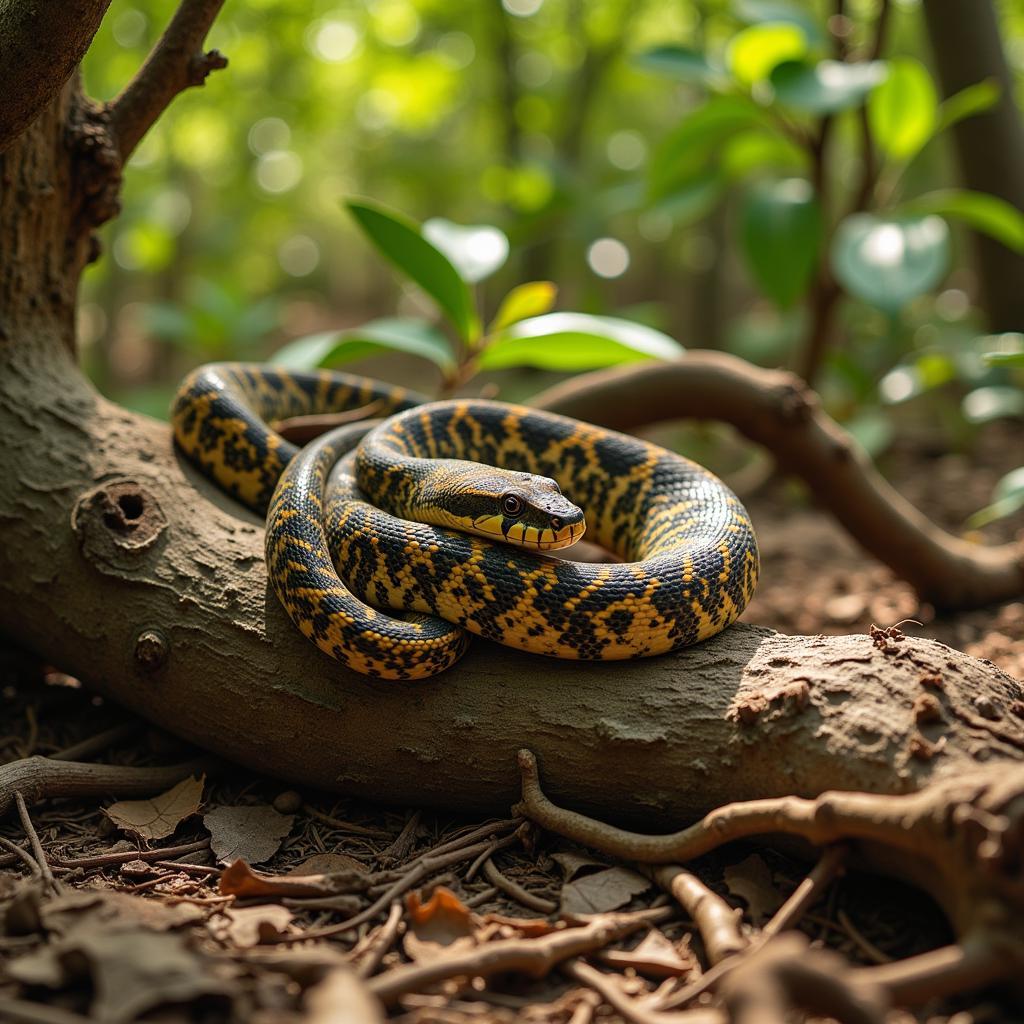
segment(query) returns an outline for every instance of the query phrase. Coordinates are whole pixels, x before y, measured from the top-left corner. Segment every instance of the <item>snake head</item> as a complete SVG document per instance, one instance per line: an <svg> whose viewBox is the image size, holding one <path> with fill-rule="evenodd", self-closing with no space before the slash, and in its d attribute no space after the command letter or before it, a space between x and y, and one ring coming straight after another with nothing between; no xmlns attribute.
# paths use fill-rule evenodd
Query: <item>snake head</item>
<svg viewBox="0 0 1024 1024"><path fill-rule="evenodd" d="M503 541L516 546L541 551L550 551L568 547L583 536L586 525L583 511L562 495L556 482L546 477L488 467L474 467L474 471L465 472L444 501L448 514L445 524L467 532Z"/></svg>

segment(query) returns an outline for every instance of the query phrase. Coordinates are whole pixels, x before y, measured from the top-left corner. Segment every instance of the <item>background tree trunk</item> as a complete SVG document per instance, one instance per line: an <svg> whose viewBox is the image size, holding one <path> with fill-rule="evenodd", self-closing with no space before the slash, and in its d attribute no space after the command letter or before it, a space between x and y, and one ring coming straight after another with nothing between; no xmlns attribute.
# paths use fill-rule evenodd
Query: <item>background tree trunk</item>
<svg viewBox="0 0 1024 1024"><path fill-rule="evenodd" d="M987 78L996 79L1002 91L998 102L991 110L964 120L951 128L965 186L974 190L991 193L1024 210L1024 124L1014 99L1014 83L1001 42L996 13L990 0L927 0L922 6L944 97ZM992 331L1022 330L1024 323L1024 254L1015 253L987 235L974 233L983 305Z"/></svg>

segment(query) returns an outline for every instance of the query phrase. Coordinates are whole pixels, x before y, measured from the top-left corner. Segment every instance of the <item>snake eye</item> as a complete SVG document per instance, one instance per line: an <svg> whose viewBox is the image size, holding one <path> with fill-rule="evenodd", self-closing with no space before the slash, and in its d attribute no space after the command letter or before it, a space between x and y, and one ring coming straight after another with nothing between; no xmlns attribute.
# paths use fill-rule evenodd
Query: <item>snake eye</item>
<svg viewBox="0 0 1024 1024"><path fill-rule="evenodd" d="M510 517L516 517L522 512L523 504L520 498L514 494L509 493L503 496L501 500L501 507L503 512Z"/></svg>

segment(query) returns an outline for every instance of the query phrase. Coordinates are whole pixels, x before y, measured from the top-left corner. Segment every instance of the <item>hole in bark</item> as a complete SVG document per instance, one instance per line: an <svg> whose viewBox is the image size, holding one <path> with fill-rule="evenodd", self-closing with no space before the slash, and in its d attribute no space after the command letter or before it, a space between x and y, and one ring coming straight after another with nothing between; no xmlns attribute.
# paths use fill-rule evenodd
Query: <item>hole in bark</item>
<svg viewBox="0 0 1024 1024"><path fill-rule="evenodd" d="M124 520L129 521L138 520L141 516L144 508L141 496L137 494L126 493L119 496L117 503L123 514Z"/></svg>

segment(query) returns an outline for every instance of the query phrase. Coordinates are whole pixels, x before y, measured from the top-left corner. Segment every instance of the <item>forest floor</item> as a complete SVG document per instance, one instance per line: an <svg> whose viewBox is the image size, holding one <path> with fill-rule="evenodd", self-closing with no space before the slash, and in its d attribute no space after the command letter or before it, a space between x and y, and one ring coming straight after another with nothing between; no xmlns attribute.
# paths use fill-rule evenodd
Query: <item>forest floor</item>
<svg viewBox="0 0 1024 1024"><path fill-rule="evenodd" d="M664 998L698 982L708 963L699 933L682 911L648 923L624 941L604 943L533 980L505 970L483 980L424 981L437 964L462 956L478 957L505 939L522 952L573 929L555 925L560 915L593 915L610 924L626 913L665 904L659 889L638 873L514 821L484 824L412 808L380 808L313 792L296 792L278 782L219 765L152 802L89 798L40 801L25 808L42 848L33 850L17 810L0 827L0 1020L80 1024L85 1021L369 1022L377 1018L375 1004L361 1001L366 988L394 993L391 1012L407 1022L492 1020L585 1024L592 1020L659 1020L639 1003L648 992ZM910 619L905 632L934 637L1024 678L1024 602L939 618L885 569L859 550L834 523L781 484L771 484L748 501L762 546L762 583L744 619L791 633L851 633ZM123 765L169 764L193 754L176 740L103 702L60 671L7 648L0 655L0 762L59 752L100 735L85 759ZM911 955L950 941L939 909L906 885L851 871L835 881L797 923L804 935L863 965ZM903 493L942 525L955 530L988 499L994 482L1020 461L1019 435L997 426L985 432L971 455L929 455L911 444L897 448L886 468ZM739 912L748 936L767 923L808 871L806 862L762 847L733 845L692 865L697 876ZM1022 1019L1003 995L975 993L889 1018L967 1024ZM1024 516L988 527L985 539L1006 541L1024 529ZM217 867L239 858L255 865L270 881ZM302 940L305 934L334 927L352 918L354 925L333 935ZM420 970L404 982L394 973L410 962ZM55 880L39 877L44 858Z"/></svg>

